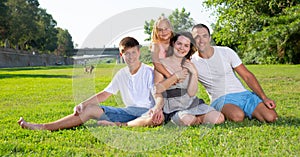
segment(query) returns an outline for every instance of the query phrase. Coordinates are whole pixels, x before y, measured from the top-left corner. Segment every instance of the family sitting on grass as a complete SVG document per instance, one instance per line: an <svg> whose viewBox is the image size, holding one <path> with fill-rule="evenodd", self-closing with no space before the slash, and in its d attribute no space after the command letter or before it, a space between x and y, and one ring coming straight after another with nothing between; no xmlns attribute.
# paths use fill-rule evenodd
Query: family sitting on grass
<svg viewBox="0 0 300 157"><path fill-rule="evenodd" d="M21 118L18 122L22 128L37 130L51 130L51 131L75 127L81 125L91 119L95 119L99 125L131 126L156 126L171 122L179 126L188 126L206 124L220 124L227 120L237 122L242 122L246 116L250 119L255 118L262 122L274 122L277 118L277 114L275 110L276 105L274 101L268 98L263 91L256 78L243 64L237 54L230 48L210 45L211 38L209 28L203 24L198 24L193 27L191 32L174 33L170 21L164 17L160 17L155 23L153 28L151 50L154 68L139 61L140 53L140 46L138 41L131 37L126 37L121 40L119 46L120 54L123 58L127 66L119 70L115 75L110 83L105 89L74 107L74 113L53 122L41 124L30 123ZM119 90L125 107L121 108L98 105L106 100L113 94L117 94ZM196 96L198 89L198 81L204 86L211 99L211 105L204 104L204 101ZM246 89L236 75L235 72L241 77L252 91Z"/></svg>

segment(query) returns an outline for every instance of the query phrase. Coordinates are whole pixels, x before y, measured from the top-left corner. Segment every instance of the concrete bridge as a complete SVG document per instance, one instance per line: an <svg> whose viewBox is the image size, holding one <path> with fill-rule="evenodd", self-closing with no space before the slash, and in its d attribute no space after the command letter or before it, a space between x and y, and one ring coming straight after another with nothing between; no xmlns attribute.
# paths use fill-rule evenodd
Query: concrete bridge
<svg viewBox="0 0 300 157"><path fill-rule="evenodd" d="M74 63L76 64L80 64L92 61L101 59L102 58L115 58L117 63L124 63L124 62L120 56L119 53L119 49L117 48L85 48L81 49L74 49L74 53L73 51L74 57L73 55Z"/></svg>

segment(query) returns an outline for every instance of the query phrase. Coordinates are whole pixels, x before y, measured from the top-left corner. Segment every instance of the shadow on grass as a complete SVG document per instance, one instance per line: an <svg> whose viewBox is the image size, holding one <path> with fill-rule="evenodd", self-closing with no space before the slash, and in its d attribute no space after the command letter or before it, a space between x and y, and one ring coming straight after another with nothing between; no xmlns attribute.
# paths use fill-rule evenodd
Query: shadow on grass
<svg viewBox="0 0 300 157"><path fill-rule="evenodd" d="M50 74L52 75L38 74L0 74L0 79L13 78L72 78L72 76L68 75L56 75Z"/></svg>
<svg viewBox="0 0 300 157"><path fill-rule="evenodd" d="M33 70L45 70L60 69L66 69L74 66L72 65L68 65L70 66L45 66L29 67L23 67L7 68L0 68L0 71L6 71L11 72L18 71Z"/></svg>
<svg viewBox="0 0 300 157"><path fill-rule="evenodd" d="M300 118L292 117L280 117L276 122L272 123L263 123L255 119L251 119L253 120L246 119L242 122L237 123L235 122L226 121L225 123L218 125L219 126L223 128L238 128L245 127L262 126L266 125L275 126L292 126L299 127L300 125ZM89 124L84 124L77 127L71 128L69 130L85 129L89 127L93 128L102 127L106 127L104 126L100 126L95 123L91 123ZM196 126L191 126L191 128L203 127L203 125L198 125ZM112 127L111 125L110 127ZM126 126L125 128L127 128ZM129 126L128 128L130 128ZM156 128L155 126L154 128Z"/></svg>
<svg viewBox="0 0 300 157"><path fill-rule="evenodd" d="M261 126L269 125L272 126L292 126L299 127L300 125L300 118L296 117L286 117L280 116L277 121L273 123L264 123L259 121L255 119L249 120L250 119L246 119L242 122L237 122L225 121L225 123L219 125L220 127L227 128L235 128L244 127Z"/></svg>

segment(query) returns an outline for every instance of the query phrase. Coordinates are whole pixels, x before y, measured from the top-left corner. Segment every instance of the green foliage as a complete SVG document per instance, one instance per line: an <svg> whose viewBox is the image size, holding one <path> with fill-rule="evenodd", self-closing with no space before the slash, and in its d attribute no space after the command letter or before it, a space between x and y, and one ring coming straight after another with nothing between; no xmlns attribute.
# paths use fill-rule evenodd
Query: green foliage
<svg viewBox="0 0 300 157"><path fill-rule="evenodd" d="M144 29L144 33L149 35L150 36L143 41L151 41L151 35L155 21L156 20L151 19L148 23L148 21L145 21Z"/></svg>
<svg viewBox="0 0 300 157"><path fill-rule="evenodd" d="M153 133L158 140L162 136L161 127L149 128L140 128L96 127L85 125L71 129L51 132L47 131L36 131L21 129L17 122L20 116L31 122L43 123L56 120L71 113L76 103L75 90L84 91L89 88L88 94L78 96L86 98L103 89L110 83L113 73L125 65L105 64L97 64L93 75L83 74L83 67L73 67L69 66L51 67L11 68L0 69L0 84L1 88L0 95L0 156L298 156L300 152L299 148L300 106L300 78L300 65L250 65L246 67L255 74L269 97L274 98L277 104L276 110L279 115L278 121L274 123L261 123L256 120L246 120L240 123L227 122L222 125L189 127L183 128L178 132L173 133L171 127L165 130L169 138L174 139L160 145L154 150L149 149L148 145L138 145L145 150L135 151L128 149L121 149L115 146L123 144L119 139L124 139L124 143L134 141L126 147L135 147L138 141L146 140L146 138L133 139L134 135L141 133ZM121 106L115 101L119 101L117 97L113 97L102 104L112 106ZM198 95L207 100L207 96L202 87ZM75 79L81 79L87 83L77 85ZM149 145L157 145L157 140L148 140ZM116 130L131 136L127 137L122 134L113 134ZM74 76L77 70L83 76L79 78ZM89 121L88 124L95 124L95 121ZM105 140L111 140L110 144ZM101 138L94 134L98 134Z"/></svg>
<svg viewBox="0 0 300 157"><path fill-rule="evenodd" d="M189 31L192 27L194 25L194 21L193 18L190 17L190 12L186 12L185 8L182 8L181 11L177 8L168 16L168 18L173 26L174 32L187 31ZM149 21L145 21L144 29L144 33L148 35L150 36L144 40L147 41L151 41L151 35L153 28L153 26L155 22L156 21L152 19L148 22ZM163 13L162 15L164 15Z"/></svg>
<svg viewBox="0 0 300 157"><path fill-rule="evenodd" d="M214 26L214 31L212 36L217 45L223 45L228 46L236 50L246 63L266 64L275 63L291 63L296 64L300 63L300 54L299 50L300 40L300 26L300 1L296 0L291 1L279 0L273 1L275 0L261 1L263 0L249 1L239 0L235 1L231 0L230 1L220 0L208 0L204 3L209 7L215 7L217 11L219 19Z"/></svg>
<svg viewBox="0 0 300 157"><path fill-rule="evenodd" d="M61 55L69 55L68 53L73 47L72 38L66 29L64 35L61 35L61 31L59 28L55 28L56 26L56 22L51 15L47 13L45 9L39 8L39 4L38 0L6 0L0 2L0 46L6 46L12 48L26 50L30 50L41 53L53 53L55 49L64 50ZM62 41L61 39L62 37L68 40Z"/></svg>
<svg viewBox="0 0 300 157"><path fill-rule="evenodd" d="M190 30L194 24L194 22L193 18L190 17L190 12L186 12L185 8L182 8L182 9L180 12L178 8L176 8L169 17L168 17L174 28L174 32L189 31L191 31Z"/></svg>
<svg viewBox="0 0 300 157"><path fill-rule="evenodd" d="M0 19L0 45L1 43L0 47L3 43L1 41L5 40L7 34L8 26L6 21L8 20L8 8L5 4L7 0L1 0L0 5L0 16L1 14Z"/></svg>
<svg viewBox="0 0 300 157"><path fill-rule="evenodd" d="M140 60L144 63L148 64L152 63L151 51L150 50L148 46L143 46L143 48L142 46L140 50L141 52Z"/></svg>
<svg viewBox="0 0 300 157"><path fill-rule="evenodd" d="M56 28L58 29L57 39L58 38L57 44L58 46L56 50L56 53L59 55L67 56L71 56L71 53L74 48L71 35L69 34L68 30L64 30L60 28Z"/></svg>

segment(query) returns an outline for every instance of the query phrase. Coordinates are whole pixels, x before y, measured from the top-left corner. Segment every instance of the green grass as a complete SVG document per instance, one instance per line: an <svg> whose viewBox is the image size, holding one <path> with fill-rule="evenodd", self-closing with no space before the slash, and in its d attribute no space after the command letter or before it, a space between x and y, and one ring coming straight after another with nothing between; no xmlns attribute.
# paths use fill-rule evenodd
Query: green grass
<svg viewBox="0 0 300 157"><path fill-rule="evenodd" d="M94 121L90 121L85 125L71 129L52 132L48 131L36 131L21 129L17 123L18 118L22 116L29 122L43 123L56 120L71 113L76 104L106 87L115 72L122 66L110 64L97 65L94 75L83 74L83 69L79 67L70 67L66 66L58 67L12 68L0 69L0 129L0 156L300 156L300 72L300 65L251 65L247 66L257 77L268 96L276 100L279 119L276 123L269 124L247 119L241 123L226 122L220 125L179 128L168 126L164 126L153 128L134 128L94 127ZM119 95L111 98L104 105L117 106L122 106ZM201 91L197 94L208 101L207 95L200 84Z"/></svg>

